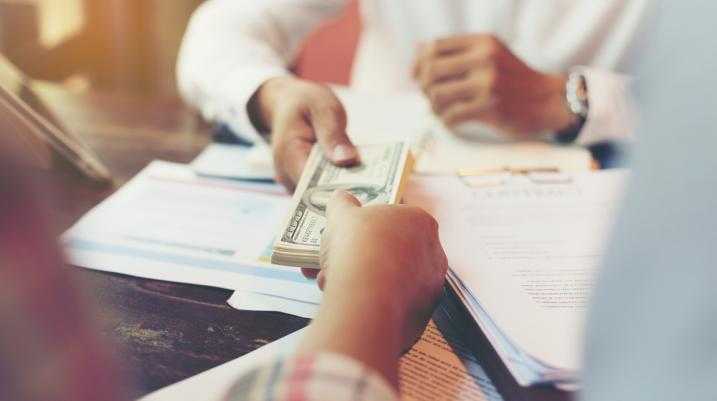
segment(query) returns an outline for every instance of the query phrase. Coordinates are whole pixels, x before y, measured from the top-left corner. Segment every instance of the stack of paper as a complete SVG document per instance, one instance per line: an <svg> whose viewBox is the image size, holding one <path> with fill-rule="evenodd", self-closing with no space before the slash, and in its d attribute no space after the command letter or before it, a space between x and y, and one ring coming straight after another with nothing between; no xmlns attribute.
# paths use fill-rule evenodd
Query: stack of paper
<svg viewBox="0 0 717 401"><path fill-rule="evenodd" d="M423 175L454 175L460 172L469 171L486 171L500 169L528 169L537 170L551 169L567 172L586 171L592 169L592 157L589 151L583 148L574 146L559 146L550 143L537 141L492 143L478 142L462 138L437 128L414 147L417 154L417 162L415 168L415 173Z"/></svg>
<svg viewBox="0 0 717 401"><path fill-rule="evenodd" d="M409 186L405 198L409 204L421 206L433 214L439 222L441 239L447 254L451 268L449 282L521 386L542 383L575 384L579 374L583 320L593 281L626 175L620 171L575 174L536 174L524 176L415 178Z"/></svg>
<svg viewBox="0 0 717 401"><path fill-rule="evenodd" d="M62 237L70 263L78 266L148 278L212 286L283 298L289 293L293 305L317 305L322 295L314 282L305 278L299 271L270 265L260 260L268 257L276 230L288 210L290 199L280 187L273 185L243 183L199 177L186 165L163 162L153 162L120 190L86 215Z"/></svg>
<svg viewBox="0 0 717 401"><path fill-rule="evenodd" d="M191 164L192 169L201 176L236 180L255 181L274 181L275 173L271 157L270 150L267 145L261 144L251 147L239 145L214 143L208 146Z"/></svg>

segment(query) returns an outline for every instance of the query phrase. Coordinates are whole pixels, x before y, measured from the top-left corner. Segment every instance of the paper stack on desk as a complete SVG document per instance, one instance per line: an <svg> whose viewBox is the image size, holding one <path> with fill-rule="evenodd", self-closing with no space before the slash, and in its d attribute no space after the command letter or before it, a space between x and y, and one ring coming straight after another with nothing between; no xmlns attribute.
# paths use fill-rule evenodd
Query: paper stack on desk
<svg viewBox="0 0 717 401"><path fill-rule="evenodd" d="M522 176L497 176L413 178L404 197L408 204L421 206L436 217L440 226L440 234L451 268L449 282L507 367L521 385L552 383L567 386L576 384L581 364L581 344L584 314L591 291L594 275L599 264L626 176L624 171L603 171L583 174L530 174Z"/></svg>
<svg viewBox="0 0 717 401"><path fill-rule="evenodd" d="M204 285L243 291L247 293L290 299L289 307L295 307L303 315L311 313L313 306L320 302L321 294L314 282L305 278L297 269L288 269L270 265L261 261L262 257L268 257L277 228L288 211L291 199L280 186L210 179L197 176L188 165L155 161L108 199L88 213L62 237L70 264L82 267L154 279Z"/></svg>
<svg viewBox="0 0 717 401"><path fill-rule="evenodd" d="M415 173L421 175L454 175L461 171L484 171L504 168L511 169L552 169L564 172L577 172L590 170L593 165L591 153L586 149L574 146L561 146L541 141L490 143L473 141L453 135L438 127L415 146L416 158Z"/></svg>
<svg viewBox="0 0 717 401"><path fill-rule="evenodd" d="M250 147L241 145L232 144L212 143L198 156L192 161L191 166L194 171L201 176L225 179L251 181L274 181L275 173L269 147L263 144Z"/></svg>

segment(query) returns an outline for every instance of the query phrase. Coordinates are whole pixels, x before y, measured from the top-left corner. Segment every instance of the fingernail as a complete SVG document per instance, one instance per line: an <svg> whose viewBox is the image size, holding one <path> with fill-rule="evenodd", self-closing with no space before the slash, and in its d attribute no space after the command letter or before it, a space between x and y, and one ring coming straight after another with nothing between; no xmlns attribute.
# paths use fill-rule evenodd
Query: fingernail
<svg viewBox="0 0 717 401"><path fill-rule="evenodd" d="M342 144L335 147L333 153L333 160L336 162L347 162L351 161L356 160L357 156L358 156L355 148L346 144Z"/></svg>

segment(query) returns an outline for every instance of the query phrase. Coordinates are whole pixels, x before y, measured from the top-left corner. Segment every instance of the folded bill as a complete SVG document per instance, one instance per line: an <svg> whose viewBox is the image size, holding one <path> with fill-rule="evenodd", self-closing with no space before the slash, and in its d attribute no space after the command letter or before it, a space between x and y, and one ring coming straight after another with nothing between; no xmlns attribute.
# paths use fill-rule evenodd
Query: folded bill
<svg viewBox="0 0 717 401"><path fill-rule="evenodd" d="M271 262L275 264L308 268L319 268L319 252L321 239L326 223L326 206L333 193L337 190L344 190L353 194L363 205L382 204L395 204L400 201L404 184L411 171L413 163L408 142L391 143L359 146L361 164L351 167L337 167L324 157L318 145L313 148L294 195L291 211L276 240L272 251Z"/></svg>

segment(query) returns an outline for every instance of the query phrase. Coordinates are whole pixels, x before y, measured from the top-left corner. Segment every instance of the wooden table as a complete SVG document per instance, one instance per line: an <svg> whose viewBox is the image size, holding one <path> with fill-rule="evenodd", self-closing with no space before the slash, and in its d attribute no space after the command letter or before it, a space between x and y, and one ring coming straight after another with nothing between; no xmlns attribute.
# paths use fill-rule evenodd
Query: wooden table
<svg viewBox="0 0 717 401"><path fill-rule="evenodd" d="M140 396L240 356L303 327L308 323L306 319L279 313L239 311L225 305L231 291L207 287L172 283L79 269L78 274L95 293L103 334L114 339L118 345L118 358L130 382L131 394ZM54 212L58 233L67 228L83 214L112 193L115 189L154 159L188 163L210 140L210 130L177 100L100 94L73 94L57 86L42 85L37 88L41 96L69 129L86 139L115 174L117 182L114 188L99 188L90 186L68 172L50 173L47 178L56 191ZM517 386L486 342L451 297L447 297L440 312L451 316L449 323L466 337L479 350L477 354L507 400L568 400L570 395L549 388L523 389Z"/></svg>

